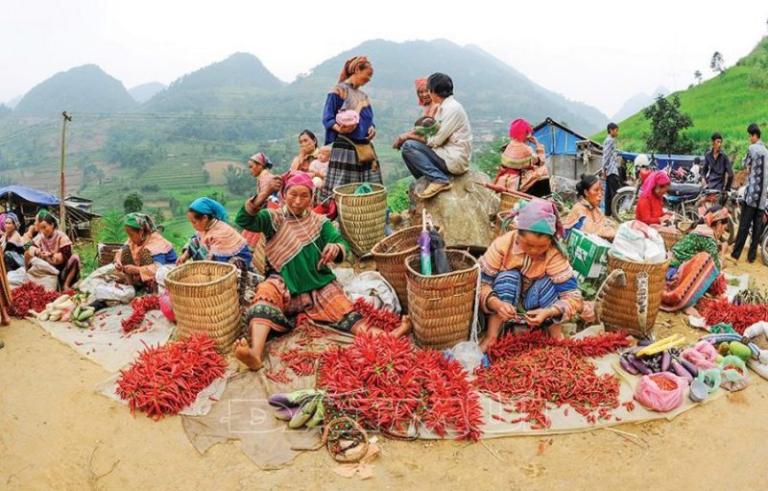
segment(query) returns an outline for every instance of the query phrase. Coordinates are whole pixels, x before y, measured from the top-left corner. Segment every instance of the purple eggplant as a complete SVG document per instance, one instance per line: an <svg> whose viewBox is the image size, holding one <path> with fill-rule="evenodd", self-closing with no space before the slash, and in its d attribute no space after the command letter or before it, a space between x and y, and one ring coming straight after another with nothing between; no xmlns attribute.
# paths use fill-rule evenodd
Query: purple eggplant
<svg viewBox="0 0 768 491"><path fill-rule="evenodd" d="M645 363L634 355L630 353L627 357L627 361L640 373L644 375L649 375L653 372L645 365Z"/></svg>
<svg viewBox="0 0 768 491"><path fill-rule="evenodd" d="M288 407L294 405L290 402L288 393L276 393L268 398L268 402L271 406L275 407L280 408Z"/></svg>
<svg viewBox="0 0 768 491"><path fill-rule="evenodd" d="M620 364L623 369L627 372L633 375L638 375L639 371L627 360L627 354L622 354L620 357Z"/></svg>
<svg viewBox="0 0 768 491"><path fill-rule="evenodd" d="M275 410L275 418L285 421L290 421L301 409L301 407L280 407Z"/></svg>
<svg viewBox="0 0 768 491"><path fill-rule="evenodd" d="M669 371L671 359L671 356L669 352L665 350L662 354L661 359L661 371Z"/></svg>
<svg viewBox="0 0 768 491"><path fill-rule="evenodd" d="M680 358L679 361L680 363L690 374L694 378L698 376L698 369L693 364L682 358Z"/></svg>
<svg viewBox="0 0 768 491"><path fill-rule="evenodd" d="M694 377L682 366L680 362L673 358L670 362L671 367L675 374L686 379L690 385Z"/></svg>
<svg viewBox="0 0 768 491"><path fill-rule="evenodd" d="M637 345L643 347L650 345L652 343L651 339L647 338L643 338L638 340Z"/></svg>

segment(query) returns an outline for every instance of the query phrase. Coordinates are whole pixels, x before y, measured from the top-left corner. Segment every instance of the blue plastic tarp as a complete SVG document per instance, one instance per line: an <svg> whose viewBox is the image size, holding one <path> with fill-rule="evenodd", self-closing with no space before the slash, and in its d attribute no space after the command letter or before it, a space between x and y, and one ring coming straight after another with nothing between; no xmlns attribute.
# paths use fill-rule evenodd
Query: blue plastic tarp
<svg viewBox="0 0 768 491"><path fill-rule="evenodd" d="M688 168L692 166L694 161L698 156L703 162L703 156L689 155L677 155L673 154L669 155L663 154L654 154L659 169L663 169L671 164L673 169L683 166ZM635 158L641 153L623 152L619 152L619 155L625 160L634 162ZM650 158L652 154L648 153L646 154Z"/></svg>
<svg viewBox="0 0 768 491"><path fill-rule="evenodd" d="M59 206L59 200L55 195L39 190L17 185L11 185L1 188L0 189L0 199L6 199L13 196L17 196L27 201L40 206Z"/></svg>
<svg viewBox="0 0 768 491"><path fill-rule="evenodd" d="M552 124L546 124L534 132L534 137L544 146L546 155L577 155L577 142L582 139L574 134Z"/></svg>

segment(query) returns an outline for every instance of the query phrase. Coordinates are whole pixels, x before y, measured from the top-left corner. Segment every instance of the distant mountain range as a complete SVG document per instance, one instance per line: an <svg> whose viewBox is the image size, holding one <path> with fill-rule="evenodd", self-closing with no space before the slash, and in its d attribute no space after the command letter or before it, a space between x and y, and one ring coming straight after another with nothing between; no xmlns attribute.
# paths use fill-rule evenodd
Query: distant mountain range
<svg viewBox="0 0 768 491"><path fill-rule="evenodd" d="M53 116L65 109L72 112L119 112L134 111L160 113L176 112L257 113L264 115L296 114L319 118L326 94L335 83L344 60L358 54L366 54L375 66L374 78L367 90L371 95L377 117L409 117L416 113L413 80L439 70L454 77L456 96L465 106L472 120L503 127L512 119L523 116L534 122L551 117L585 133L596 131L607 122L606 116L587 104L571 101L534 83L523 74L476 46L460 46L447 40L396 42L372 39L319 64L307 74L288 84L275 77L254 55L238 52L225 59L180 77L166 88L157 83L144 84L127 91L120 82L94 65L85 65L55 75L26 93L13 112L20 116Z"/></svg>
<svg viewBox="0 0 768 491"><path fill-rule="evenodd" d="M667 95L671 92L665 87L661 86L656 88L651 95L642 92L634 95L625 102L619 110L611 119L613 122L621 121L629 117L652 104L658 95Z"/></svg>

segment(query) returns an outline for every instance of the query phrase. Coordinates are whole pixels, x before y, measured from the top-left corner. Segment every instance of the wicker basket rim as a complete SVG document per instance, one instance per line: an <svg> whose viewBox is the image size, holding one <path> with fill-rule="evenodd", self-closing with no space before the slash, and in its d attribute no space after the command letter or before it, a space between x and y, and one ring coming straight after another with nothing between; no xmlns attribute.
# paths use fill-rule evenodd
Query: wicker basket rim
<svg viewBox="0 0 768 491"><path fill-rule="evenodd" d="M333 193L338 195L342 197L370 197L382 193L386 192L386 187L380 184L376 183L371 183L358 182L354 183L350 183L337 186L333 189ZM343 190L349 187L355 189L363 184L367 184L371 186L374 192L361 195L357 195L352 192L344 192Z"/></svg>
<svg viewBox="0 0 768 491"><path fill-rule="evenodd" d="M630 264L635 265L642 266L655 267L660 266L669 262L669 258L665 258L665 260L660 262L653 263L639 262L616 257L609 249L608 254L609 259L612 259L616 261Z"/></svg>
<svg viewBox="0 0 768 491"><path fill-rule="evenodd" d="M225 280L231 275L236 275L237 267L232 264L213 261L190 261L171 270L166 277L165 281L177 286L192 286L199 287L212 286ZM186 269L194 267L205 266L203 265L218 268L225 267L230 270L220 277L208 282L200 283L190 283L176 280L173 278Z"/></svg>
<svg viewBox="0 0 768 491"><path fill-rule="evenodd" d="M476 269L479 271L480 267L478 261L470 254L462 250L447 249L445 253L449 256L454 255L460 255L471 260L473 264L469 267L458 270L454 270L450 272L438 275L434 275L426 276L414 270L410 265L411 260L421 256L418 254L413 254L405 258L404 260L407 271L417 277L417 278L432 279L447 277L453 275L471 272Z"/></svg>
<svg viewBox="0 0 768 491"><path fill-rule="evenodd" d="M399 256L407 253L411 253L419 248L418 243L412 246L396 252L378 252L378 249L389 241L393 240L400 235L406 235L406 234L416 230L421 231L423 225L415 225L403 228L390 235L381 240L375 244L371 251L374 256L383 257L381 258ZM441 231L441 227L436 224L436 230Z"/></svg>

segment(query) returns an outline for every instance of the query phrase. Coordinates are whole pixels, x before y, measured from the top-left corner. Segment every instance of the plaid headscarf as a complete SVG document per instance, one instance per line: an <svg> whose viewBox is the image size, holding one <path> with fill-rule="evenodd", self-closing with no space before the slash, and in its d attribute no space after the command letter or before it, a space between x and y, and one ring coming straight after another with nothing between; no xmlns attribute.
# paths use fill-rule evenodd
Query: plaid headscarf
<svg viewBox="0 0 768 491"><path fill-rule="evenodd" d="M343 82L349 78L350 76L354 74L358 67L367 67L370 63L366 56L359 56L348 59L345 63L340 74L338 82Z"/></svg>
<svg viewBox="0 0 768 491"><path fill-rule="evenodd" d="M5 217L6 219L10 219L14 224L17 229L20 227L20 222L18 217L15 213L11 212L6 212Z"/></svg>
<svg viewBox="0 0 768 491"><path fill-rule="evenodd" d="M517 217L517 228L521 230L534 232L551 236L555 238L561 238L563 235L563 227L555 204L550 201L538 198L534 198L522 207L519 211Z"/></svg>

